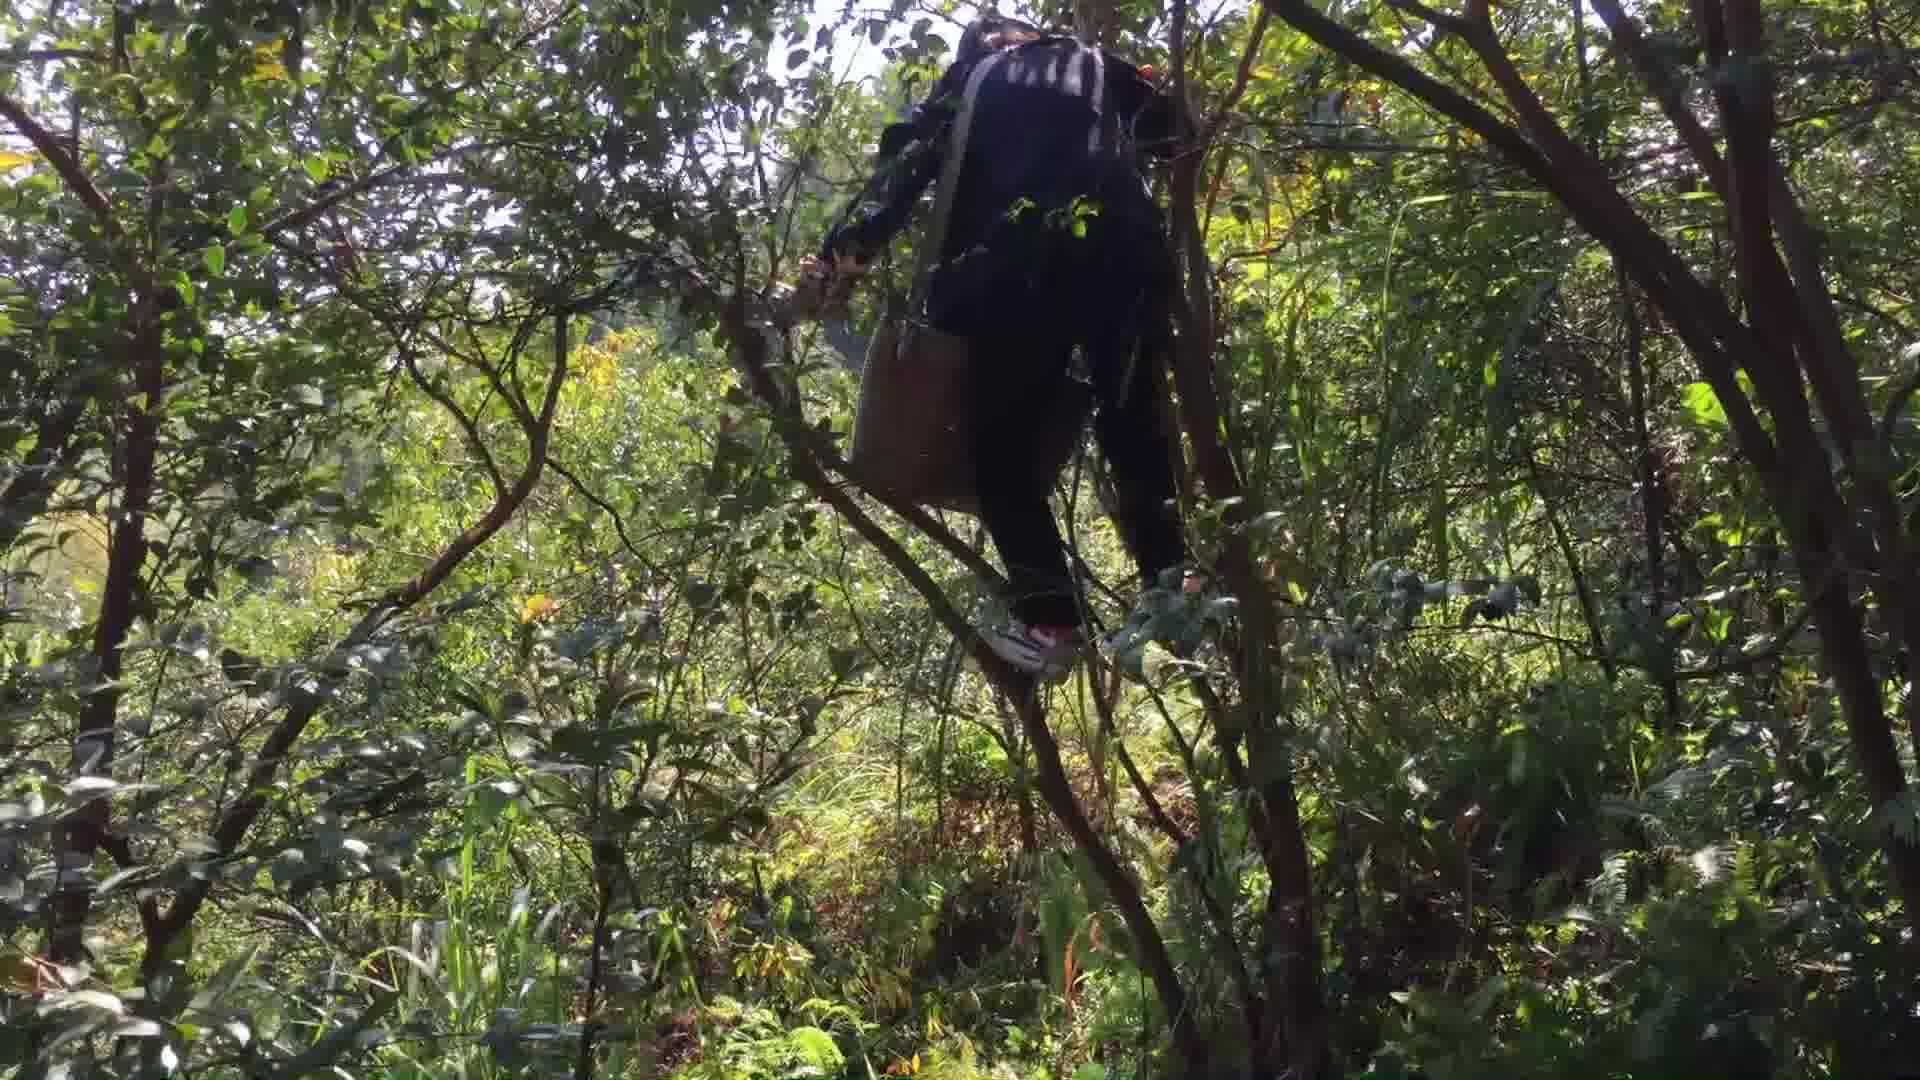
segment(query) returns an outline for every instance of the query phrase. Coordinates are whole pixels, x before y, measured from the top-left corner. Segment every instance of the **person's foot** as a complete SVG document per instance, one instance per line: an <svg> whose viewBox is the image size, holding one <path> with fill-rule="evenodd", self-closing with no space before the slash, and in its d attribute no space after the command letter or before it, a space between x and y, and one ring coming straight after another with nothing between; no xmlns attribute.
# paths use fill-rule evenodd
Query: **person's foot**
<svg viewBox="0 0 1920 1080"><path fill-rule="evenodd" d="M982 636L994 653L1010 664L1044 682L1056 682L1065 678L1077 663L1082 645L1082 638L1078 628L1058 626L1030 626L1018 619L1008 618L983 627Z"/></svg>

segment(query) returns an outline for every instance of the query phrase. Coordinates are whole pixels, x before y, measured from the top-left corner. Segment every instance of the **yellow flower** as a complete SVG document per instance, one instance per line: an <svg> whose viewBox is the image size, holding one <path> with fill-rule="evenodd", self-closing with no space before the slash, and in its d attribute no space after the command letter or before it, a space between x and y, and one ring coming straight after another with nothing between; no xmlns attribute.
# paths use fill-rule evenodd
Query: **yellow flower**
<svg viewBox="0 0 1920 1080"><path fill-rule="evenodd" d="M559 606L557 602L543 593L530 595L524 602L520 614L521 622L532 622L546 618L553 614Z"/></svg>

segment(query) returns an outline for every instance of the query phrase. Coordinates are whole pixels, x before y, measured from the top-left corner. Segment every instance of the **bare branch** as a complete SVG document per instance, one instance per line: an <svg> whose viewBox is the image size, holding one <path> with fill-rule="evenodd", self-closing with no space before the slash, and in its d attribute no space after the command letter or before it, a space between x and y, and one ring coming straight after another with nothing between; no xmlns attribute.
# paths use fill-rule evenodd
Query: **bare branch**
<svg viewBox="0 0 1920 1080"><path fill-rule="evenodd" d="M767 366L765 337L747 321L744 301L737 293L722 318L727 339L755 394L774 411L794 475L830 506L918 591L936 618L957 640L964 642L992 686L1012 701L1036 755L1040 791L1095 870L1120 910L1162 1003L1173 1019L1175 1042L1193 1065L1205 1061L1206 1045L1186 1004L1185 989L1136 882L1097 833L1079 805L1065 770L1058 745L1046 723L1045 711L1037 684L998 657L950 601L934 579L903 546L828 477L799 434L808 430Z"/></svg>
<svg viewBox="0 0 1920 1080"><path fill-rule="evenodd" d="M547 462L546 450L567 364L564 331L556 332L555 358L541 412L526 431L530 454L516 483L499 494L487 512L444 549L425 570L374 605L342 639L336 651L347 651L368 644L393 617L407 611L437 588L470 555L508 523L537 486ZM265 807L275 777L308 726L331 695L332 683L317 691L299 690L290 697L284 715L269 734L249 768L240 799L221 816L212 833L216 850L223 855L235 852ZM159 962L168 945L196 916L213 886L210 878L192 880L149 926L143 965L150 968Z"/></svg>
<svg viewBox="0 0 1920 1080"><path fill-rule="evenodd" d="M1620 48L1616 55L1638 72L1652 90L1655 98L1715 191L1725 195L1725 167L1712 136L1684 102L1682 88L1656 56L1636 21L1626 14L1618 0L1592 0L1595 10Z"/></svg>
<svg viewBox="0 0 1920 1080"><path fill-rule="evenodd" d="M555 333L554 359L540 413L522 425L528 440L527 464L511 489L499 496L486 515L446 548L436 560L412 580L392 593L386 604L396 612L410 607L439 586L468 555L507 523L537 485L547 460L547 451L561 390L567 376L568 362L564 328Z"/></svg>

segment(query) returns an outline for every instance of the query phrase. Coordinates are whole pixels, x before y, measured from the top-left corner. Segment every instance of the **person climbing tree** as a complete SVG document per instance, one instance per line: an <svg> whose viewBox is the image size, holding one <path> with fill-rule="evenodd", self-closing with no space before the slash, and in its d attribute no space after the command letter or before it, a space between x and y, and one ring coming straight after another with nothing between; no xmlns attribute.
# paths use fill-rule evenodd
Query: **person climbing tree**
<svg viewBox="0 0 1920 1080"><path fill-rule="evenodd" d="M979 514L1006 568L1011 587L1006 611L981 627L988 644L1005 660L1044 679L1064 677L1081 651L1084 621L1047 496L1055 478L1037 467L1037 434L1060 415L1075 346L1082 347L1096 395L1095 433L1116 487L1115 524L1148 589L1178 570L1187 556L1178 510L1163 354L1151 321L1166 320L1174 279L1164 226L1141 171L1139 153L1171 153L1176 105L1134 65L1102 49L1010 19L987 16L965 30L952 63L924 102L882 134L875 173L804 269L818 294L839 292L905 224L920 194L941 171L949 124L976 65L997 52L1005 55L979 84L948 228L928 293L926 319L935 328L968 340L973 361L974 459Z"/></svg>

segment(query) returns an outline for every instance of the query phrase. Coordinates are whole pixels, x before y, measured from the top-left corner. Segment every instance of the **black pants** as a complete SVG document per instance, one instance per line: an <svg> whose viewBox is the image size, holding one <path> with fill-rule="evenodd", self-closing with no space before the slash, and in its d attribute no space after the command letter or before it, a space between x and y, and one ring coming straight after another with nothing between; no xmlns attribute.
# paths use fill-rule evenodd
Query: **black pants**
<svg viewBox="0 0 1920 1080"><path fill-rule="evenodd" d="M1175 500L1174 437L1167 402L1165 356L1141 342L1162 343L1166 335L1148 332L1151 320L1166 320L1172 277L1164 236L1149 204L1106 208L1076 237L1070 224L1033 215L993 237L987 245L948 265L935 280L930 314L937 326L970 339L979 377L974 388L977 480L980 516L1007 570L1013 615L1030 625L1077 626L1081 621L1063 545L1048 499L1055 478L1038 466L1037 433L1057 420L1075 346L1083 348L1096 393L1095 433L1118 493L1114 522L1145 583L1184 561L1186 552Z"/></svg>

